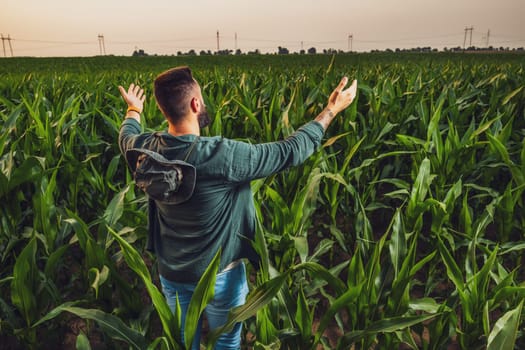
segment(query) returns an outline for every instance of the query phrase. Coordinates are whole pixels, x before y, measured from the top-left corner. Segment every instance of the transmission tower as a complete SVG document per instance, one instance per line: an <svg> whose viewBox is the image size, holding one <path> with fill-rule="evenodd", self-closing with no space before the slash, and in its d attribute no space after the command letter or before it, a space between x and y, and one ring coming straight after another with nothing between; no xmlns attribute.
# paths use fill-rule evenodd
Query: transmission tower
<svg viewBox="0 0 525 350"><path fill-rule="evenodd" d="M235 53L237 50L237 34L235 31Z"/></svg>
<svg viewBox="0 0 525 350"><path fill-rule="evenodd" d="M6 53L5 42L6 40L8 43L11 55L12 58L13 56L13 50L12 48L10 35L9 35L6 37L3 36L3 34L0 34L1 38L3 47L4 57L7 57Z"/></svg>
<svg viewBox="0 0 525 350"><path fill-rule="evenodd" d="M1 38L3 47L4 57L6 57L5 43L5 39L3 35L4 34L1 34Z"/></svg>
<svg viewBox="0 0 525 350"><path fill-rule="evenodd" d="M104 40L104 35L100 34L98 35L98 39L99 45L100 55L106 55L105 45Z"/></svg>
<svg viewBox="0 0 525 350"><path fill-rule="evenodd" d="M218 29L216 34L217 42L217 52L221 51L220 50L219 37L219 31Z"/></svg>
<svg viewBox="0 0 525 350"><path fill-rule="evenodd" d="M353 43L353 34L350 34L348 37L348 48L349 52L350 52L354 51L352 50L353 48L352 49Z"/></svg>
<svg viewBox="0 0 525 350"><path fill-rule="evenodd" d="M490 30L490 28L487 33L486 42L486 46L488 49L489 45Z"/></svg>
<svg viewBox="0 0 525 350"><path fill-rule="evenodd" d="M469 47L473 46L472 45L472 38L473 26L469 27L465 27L465 31L464 40L463 49L465 49L467 34L467 32L470 32L470 36Z"/></svg>

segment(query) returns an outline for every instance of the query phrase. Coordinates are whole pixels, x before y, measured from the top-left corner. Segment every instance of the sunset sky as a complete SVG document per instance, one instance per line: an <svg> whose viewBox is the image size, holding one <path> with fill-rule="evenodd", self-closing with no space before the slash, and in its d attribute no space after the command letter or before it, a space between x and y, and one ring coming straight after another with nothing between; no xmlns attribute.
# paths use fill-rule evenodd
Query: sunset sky
<svg viewBox="0 0 525 350"><path fill-rule="evenodd" d="M1 0L0 31L3 37L11 37L11 41L4 40L6 56L10 56L9 42L12 47L14 56L92 56L100 54L98 34L103 35L106 54L129 55L137 48L151 54L175 54L179 51L185 52L191 49L216 51L218 29L220 49L241 49L244 53L258 48L263 52L276 52L278 46L286 47L292 52L314 47L318 50L330 48L348 51L351 44L353 51L368 51L376 49L428 46L436 48L463 46L465 27L473 26L472 45L485 48L488 39L489 45L496 47L525 47L525 0L442 0L438 1L418 0L316 0L226 0L222 1L200 0L183 1L169 0L91 0L87 1L71 0Z"/></svg>

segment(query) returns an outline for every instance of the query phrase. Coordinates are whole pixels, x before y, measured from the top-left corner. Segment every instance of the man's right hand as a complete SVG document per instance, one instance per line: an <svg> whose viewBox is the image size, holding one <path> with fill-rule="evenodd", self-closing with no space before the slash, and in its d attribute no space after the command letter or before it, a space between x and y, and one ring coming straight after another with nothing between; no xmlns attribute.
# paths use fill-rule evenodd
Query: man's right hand
<svg viewBox="0 0 525 350"><path fill-rule="evenodd" d="M126 118L129 117L136 119L140 122L140 114L143 109L143 104L145 100L145 96L144 91L140 86L132 83L129 87L127 92L122 86L118 87L121 94L123 98L128 106L128 110L126 114Z"/></svg>

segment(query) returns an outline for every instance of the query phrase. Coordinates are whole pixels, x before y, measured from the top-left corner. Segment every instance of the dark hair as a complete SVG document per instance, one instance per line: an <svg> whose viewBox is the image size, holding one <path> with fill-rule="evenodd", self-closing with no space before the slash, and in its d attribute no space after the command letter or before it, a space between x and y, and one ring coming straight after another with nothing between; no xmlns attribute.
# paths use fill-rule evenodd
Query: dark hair
<svg viewBox="0 0 525 350"><path fill-rule="evenodd" d="M157 103L161 111L164 115L171 123L176 124L182 116L183 116L188 112L189 104L188 98L197 83L192 77L192 73L190 68L186 66L181 66L170 69L158 75L154 82L154 92Z"/></svg>

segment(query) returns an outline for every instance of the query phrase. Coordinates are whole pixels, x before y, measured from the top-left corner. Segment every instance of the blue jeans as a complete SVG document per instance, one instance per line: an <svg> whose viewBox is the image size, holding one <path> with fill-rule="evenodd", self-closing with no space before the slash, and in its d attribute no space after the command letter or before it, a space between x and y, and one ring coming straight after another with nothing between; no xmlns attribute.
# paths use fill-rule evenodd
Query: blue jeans
<svg viewBox="0 0 525 350"><path fill-rule="evenodd" d="M242 262L231 269L217 274L214 292L214 297L210 303L205 307L205 313L210 330L218 328L226 323L230 309L244 304L248 293L248 287L246 277L246 269L244 263ZM186 313L193 293L197 284L178 283L168 280L160 276L161 285L168 304L172 311L175 309L177 294L182 313L181 318L181 338L184 343L184 328ZM215 345L215 349L240 349L242 323L237 323L232 331L221 335ZM192 350L198 350L200 347L200 340L202 324L202 316L199 321L192 345Z"/></svg>

